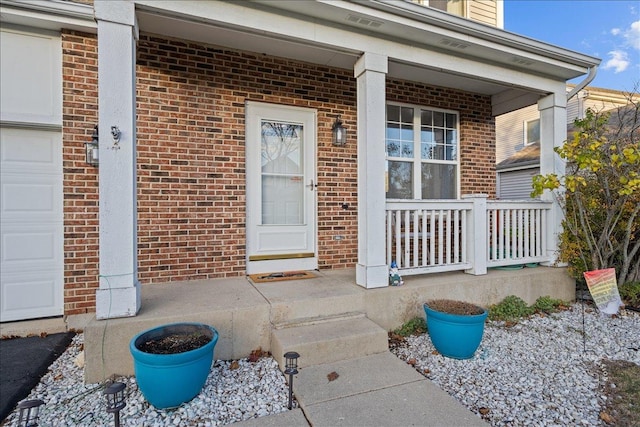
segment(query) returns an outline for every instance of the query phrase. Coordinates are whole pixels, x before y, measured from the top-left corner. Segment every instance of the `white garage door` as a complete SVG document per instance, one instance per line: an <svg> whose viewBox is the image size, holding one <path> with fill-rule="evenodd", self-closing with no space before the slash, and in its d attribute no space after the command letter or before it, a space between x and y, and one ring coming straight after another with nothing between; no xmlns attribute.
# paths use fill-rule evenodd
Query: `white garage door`
<svg viewBox="0 0 640 427"><path fill-rule="evenodd" d="M0 235L1 321L7 321L61 315L63 307L63 235L61 134L57 132L2 128L0 132L0 182L1 187L0 210Z"/></svg>
<svg viewBox="0 0 640 427"><path fill-rule="evenodd" d="M61 107L61 43L58 35L47 32L26 31L19 28L2 28L1 46L0 177L0 322L63 315L63 223Z"/></svg>

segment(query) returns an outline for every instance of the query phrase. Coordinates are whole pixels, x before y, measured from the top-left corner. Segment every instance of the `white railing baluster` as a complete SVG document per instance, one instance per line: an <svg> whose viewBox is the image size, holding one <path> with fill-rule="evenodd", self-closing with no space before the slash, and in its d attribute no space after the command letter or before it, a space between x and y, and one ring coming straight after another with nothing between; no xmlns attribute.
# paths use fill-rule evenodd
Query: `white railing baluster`
<svg viewBox="0 0 640 427"><path fill-rule="evenodd" d="M402 211L398 209L395 213L395 239L396 247L395 256L395 260L398 266L402 265L401 264L402 245L401 232L401 223L402 217L401 215Z"/></svg>
<svg viewBox="0 0 640 427"><path fill-rule="evenodd" d="M430 231L429 254L429 265L435 265L435 259L436 252L435 248L436 234L436 217L435 210L431 210L430 215L430 228L429 233Z"/></svg>
<svg viewBox="0 0 640 427"><path fill-rule="evenodd" d="M477 237L469 236L468 232L474 223L473 211L475 202L466 199L460 200L416 201L411 200L393 201L387 202L386 228L387 238L386 258L389 263L395 259L403 274L415 274L454 270L481 271L474 268L479 266L470 255L469 250L479 252L469 245L475 241L482 242L480 251L486 259L484 265L491 267L549 261L545 231L547 220L546 216L551 204L547 202L529 201L483 201L479 213L485 216L475 226L485 230L474 230Z"/></svg>
<svg viewBox="0 0 640 427"><path fill-rule="evenodd" d="M468 252L467 237L468 239L467 219L468 211L464 210L462 213L461 236L462 247L461 254L461 263L468 263Z"/></svg>
<svg viewBox="0 0 640 427"><path fill-rule="evenodd" d="M459 263L460 256L459 252L460 246L460 237L459 222L460 218L459 217L460 213L459 209L454 211L453 236L454 242L453 263Z"/></svg>

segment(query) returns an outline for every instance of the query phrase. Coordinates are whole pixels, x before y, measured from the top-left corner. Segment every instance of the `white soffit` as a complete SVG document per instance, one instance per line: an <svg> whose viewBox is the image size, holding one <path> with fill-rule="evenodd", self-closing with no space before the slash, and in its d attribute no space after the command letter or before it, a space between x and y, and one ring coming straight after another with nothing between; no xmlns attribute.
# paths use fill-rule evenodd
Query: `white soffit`
<svg viewBox="0 0 640 427"><path fill-rule="evenodd" d="M453 87L482 94L495 95L515 87L545 93L558 82L582 75L599 60L565 50L537 42L527 46L529 39L416 5L426 18L422 20L415 19L416 14L407 16L369 7L380 2L314 1L296 1L210 2L137 0L137 13L141 31L191 40L217 46L260 53L325 65L351 69L362 52L369 51L390 56L390 76L446 87ZM458 23L449 28L437 19L443 18ZM464 25L473 27L469 34L463 32ZM473 32L487 34L482 39ZM407 2L388 2L394 5Z"/></svg>

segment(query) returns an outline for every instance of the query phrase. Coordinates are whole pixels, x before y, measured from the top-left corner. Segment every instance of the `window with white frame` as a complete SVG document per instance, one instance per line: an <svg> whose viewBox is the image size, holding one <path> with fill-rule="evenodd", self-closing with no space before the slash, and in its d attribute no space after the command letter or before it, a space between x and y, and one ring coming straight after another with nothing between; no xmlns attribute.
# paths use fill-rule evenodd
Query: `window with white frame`
<svg viewBox="0 0 640 427"><path fill-rule="evenodd" d="M393 104L387 104L386 131L387 179L387 191L386 195L388 199L456 199L458 194L459 166L458 154L459 138L459 120L457 112L424 108L416 106Z"/></svg>
<svg viewBox="0 0 640 427"><path fill-rule="evenodd" d="M540 138L540 120L538 119L533 120L525 121L524 125L525 141L525 145L533 144L534 143L539 142Z"/></svg>

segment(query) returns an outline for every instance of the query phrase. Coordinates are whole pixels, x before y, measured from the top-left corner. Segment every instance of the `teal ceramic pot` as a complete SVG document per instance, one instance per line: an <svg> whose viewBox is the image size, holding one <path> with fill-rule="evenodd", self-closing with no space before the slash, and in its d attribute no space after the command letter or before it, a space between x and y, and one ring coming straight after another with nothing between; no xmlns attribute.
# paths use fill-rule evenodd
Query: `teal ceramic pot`
<svg viewBox="0 0 640 427"><path fill-rule="evenodd" d="M130 350L134 363L134 370L139 389L150 404L160 409L173 408L189 401L199 394L203 387L209 374L213 360L214 348L218 340L218 333L215 328L208 325L197 323L177 323L164 325L142 332L134 337L130 342ZM172 354L154 354L141 351L139 347L147 341L175 334L203 334L212 339L202 347L193 350Z"/></svg>
<svg viewBox="0 0 640 427"><path fill-rule="evenodd" d="M438 352L444 356L456 359L468 359L472 357L479 346L483 336L485 320L486 320L488 313L485 309L482 314L474 315L460 315L452 314L436 311L431 308L426 303L423 305L426 315L426 321L429 335L434 346Z"/></svg>

